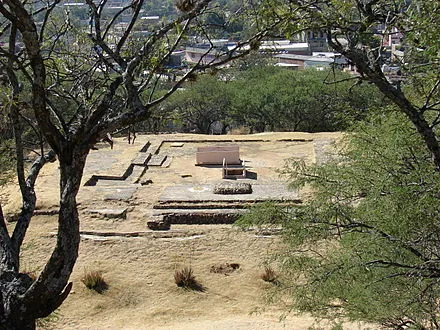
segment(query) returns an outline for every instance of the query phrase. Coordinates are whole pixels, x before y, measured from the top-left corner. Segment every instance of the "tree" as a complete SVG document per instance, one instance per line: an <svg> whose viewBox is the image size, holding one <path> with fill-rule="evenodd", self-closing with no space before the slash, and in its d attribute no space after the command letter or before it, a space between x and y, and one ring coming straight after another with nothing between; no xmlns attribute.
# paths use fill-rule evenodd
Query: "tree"
<svg viewBox="0 0 440 330"><path fill-rule="evenodd" d="M370 107L387 104L385 99L372 84L352 85L352 81L346 81L336 84L332 83L335 79L350 80L351 75L332 69L319 71L314 69L295 71L283 68L279 68L258 62L259 65L241 69L231 68L223 70L217 76L205 75L197 78L197 80L186 84L182 90L175 94L166 103L167 112L186 130L192 130L199 133L208 134L213 131L212 125L219 122L224 129L228 126L245 126L256 132L267 130L276 131L304 131L311 132L344 130L351 122L365 117Z"/></svg>
<svg viewBox="0 0 440 330"><path fill-rule="evenodd" d="M220 122L225 129L227 125L227 112L230 105L230 94L225 82L218 79L218 77L209 75L204 75L197 78L195 82L188 83L185 90L175 93L170 101L174 107L174 111L178 120L185 129L183 130L190 130L194 129L197 133L208 134L212 133L214 123Z"/></svg>
<svg viewBox="0 0 440 330"><path fill-rule="evenodd" d="M302 12L305 18L302 26L326 31L329 45L356 66L360 74L351 80L370 81L394 104L394 109L378 108L376 114L350 134L334 159L325 165L307 167L304 163L292 162L284 169L293 188L312 187L313 194L302 207L287 210L280 216L269 219L278 224L282 224L289 249L282 260L290 272L292 299L295 307L321 317L342 317L379 323L391 328L439 329L438 308L440 268L438 247L439 205L439 144L437 135L439 110L439 39L432 36L437 33L440 20L439 2L423 1L335 1L291 1L282 9L294 12L298 4L309 5ZM387 57L381 41L389 35L401 33L404 57ZM393 80L382 71L383 64L396 65L401 69ZM258 212L251 216L254 223L260 221Z"/></svg>
<svg viewBox="0 0 440 330"><path fill-rule="evenodd" d="M383 96L371 85L365 84L353 86L350 75L339 71L330 69L319 71L314 68L298 71L270 66L259 66L251 68L238 74L235 80L230 82L233 96L232 105L233 111L231 115L237 123L248 126L257 131L263 131L267 129L274 131L304 131L311 132L344 130L352 120L362 118L366 116L368 108L385 104ZM333 80L346 80L338 84L334 84Z"/></svg>
<svg viewBox="0 0 440 330"><path fill-rule="evenodd" d="M440 21L439 6L437 2L395 0L391 2L378 0L360 1L343 0L335 1L314 2L308 9L308 13L315 21L305 23L326 31L328 43L333 49L346 57L357 67L362 79L372 83L403 112L416 128L432 155L436 167L440 172L440 146L435 131L439 109L438 97L440 82L438 66L438 56L439 46L436 38L431 38ZM405 55L404 59L394 58L387 59L382 44L383 39L395 33L402 33ZM382 65L388 62L398 64L407 80L394 82L387 78L382 70ZM421 83L423 87L417 90L418 95L415 99L411 93L412 87Z"/></svg>
<svg viewBox="0 0 440 330"><path fill-rule="evenodd" d="M345 318L379 323L387 327L401 329L406 327L438 329L438 306L440 266L438 262L439 230L439 207L438 196L440 187L435 166L430 159L429 151L423 147L423 140L399 112L391 111L385 114L374 115L367 122L358 124L356 130L349 135L335 158L326 164L307 167L303 162L290 162L284 170L292 187L297 189L306 185L313 189L313 197L301 207L293 210L282 220L290 253L284 254L283 262L289 265L290 282L294 306L302 311L308 311L321 318Z"/></svg>
<svg viewBox="0 0 440 330"><path fill-rule="evenodd" d="M261 39L271 26L262 22L261 29L249 40L238 44L235 49L221 54L211 62L204 65L201 61L192 66L165 93L157 94L156 90L162 75L164 64L188 34L210 40L204 25L204 19L210 11L210 0L191 1L179 0L175 5L181 10L177 18L164 24L144 39L134 37L133 33L145 0L130 3L114 12L107 2L84 1L89 13L88 25L75 25L68 11L59 10L64 1L58 0L30 3L17 0L5 0L0 2L0 12L3 16L1 23L1 39L7 43L0 50L1 67L7 78L5 86L8 90L9 101L6 105L14 130L17 165L16 172L24 203L12 233L8 233L3 214L0 207L0 329L35 329L35 319L47 316L59 306L67 296L72 286L68 281L77 258L80 239L79 232L79 220L76 199L89 150L104 134L149 118L152 108L167 99L190 77L202 70L220 66L235 58L245 55L246 51L238 52L243 46ZM59 162L60 178L60 198L57 240L56 245L44 269L34 282L28 275L20 273L20 249L35 208L36 199L34 185L40 169L48 161L53 160L55 154ZM40 155L28 171L24 168L21 135L23 122L31 123L42 142ZM24 109L29 109L33 117L24 116ZM119 18L124 19L124 30L119 23ZM205 51L204 57L212 50L213 46Z"/></svg>

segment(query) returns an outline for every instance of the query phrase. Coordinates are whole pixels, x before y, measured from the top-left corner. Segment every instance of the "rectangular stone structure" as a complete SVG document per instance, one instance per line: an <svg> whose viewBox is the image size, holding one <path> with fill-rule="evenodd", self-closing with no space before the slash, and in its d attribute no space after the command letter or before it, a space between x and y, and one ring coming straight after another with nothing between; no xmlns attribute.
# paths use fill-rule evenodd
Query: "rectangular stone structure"
<svg viewBox="0 0 440 330"><path fill-rule="evenodd" d="M141 152L137 154L137 157L130 163L133 165L143 166L147 164L150 159L151 155L150 153L142 152Z"/></svg>
<svg viewBox="0 0 440 330"><path fill-rule="evenodd" d="M164 162L167 157L168 156L162 155L153 155L148 162L148 166L161 166Z"/></svg>
<svg viewBox="0 0 440 330"><path fill-rule="evenodd" d="M224 159L227 164L234 165L238 165L242 163L239 156L239 145L232 145L230 146L215 146L201 147L197 148L196 157L196 165L222 165Z"/></svg>

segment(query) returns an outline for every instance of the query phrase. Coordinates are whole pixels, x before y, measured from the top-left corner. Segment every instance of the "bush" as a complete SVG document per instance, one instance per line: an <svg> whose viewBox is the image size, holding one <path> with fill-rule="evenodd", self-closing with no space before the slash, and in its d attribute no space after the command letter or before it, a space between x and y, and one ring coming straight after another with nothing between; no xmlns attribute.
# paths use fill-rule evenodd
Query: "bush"
<svg viewBox="0 0 440 330"><path fill-rule="evenodd" d="M178 287L180 287L197 291L204 291L204 289L202 285L197 281L193 273L193 271L191 267L184 267L183 269L179 270L175 270L174 277L175 282Z"/></svg>
<svg viewBox="0 0 440 330"><path fill-rule="evenodd" d="M86 272L83 276L81 280L88 289L101 293L107 290L108 289L108 285L105 281L100 271L92 271L90 272Z"/></svg>

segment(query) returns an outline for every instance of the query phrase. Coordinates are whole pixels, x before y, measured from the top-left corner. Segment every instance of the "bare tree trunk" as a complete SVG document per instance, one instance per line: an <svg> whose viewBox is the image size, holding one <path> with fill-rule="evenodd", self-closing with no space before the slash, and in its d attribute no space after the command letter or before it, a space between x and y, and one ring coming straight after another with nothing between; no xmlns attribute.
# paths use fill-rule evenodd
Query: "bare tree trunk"
<svg viewBox="0 0 440 330"><path fill-rule="evenodd" d="M79 221L76 198L80 185L86 159L88 152L88 148L74 151L70 153L68 146L60 157L60 207L58 223L58 230L57 243L54 251L45 268L38 278L29 289L24 296L24 301L26 306L32 309L33 313L36 317L43 317L47 316L60 306L69 293L72 285L67 283L77 258L80 240L79 229Z"/></svg>

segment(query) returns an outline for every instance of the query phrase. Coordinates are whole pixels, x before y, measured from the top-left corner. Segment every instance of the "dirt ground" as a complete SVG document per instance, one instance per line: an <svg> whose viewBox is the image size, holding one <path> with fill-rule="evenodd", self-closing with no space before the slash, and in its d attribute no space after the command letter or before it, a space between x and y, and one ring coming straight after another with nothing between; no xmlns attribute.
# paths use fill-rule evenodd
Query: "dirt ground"
<svg viewBox="0 0 440 330"><path fill-rule="evenodd" d="M327 323L318 324L308 315L285 314L288 308L287 301L267 302L275 286L260 279L265 263L279 248L281 243L278 236L260 236L254 231L242 231L230 225L172 225L171 231L157 232L149 231L145 223L151 218L152 208L166 188L178 184L208 184L220 181L220 168L194 167L196 146L226 143L234 143L240 145L240 156L251 170L259 174L252 184L284 184L277 171L286 159L292 157L304 159L308 163L323 161L325 157L323 152L340 134L275 133L243 136L153 135L138 136L134 145L128 145L124 139L116 139L113 151L104 145L91 153L85 170L83 184L93 175L121 175L148 141L159 153L173 158L167 167L149 167L141 179L151 179L151 184L142 186L128 181L86 187L82 187L78 197L82 231L92 232L82 237L78 260L71 278L73 290L63 305L47 322L43 327L58 329L288 329L332 328ZM38 215L33 218L22 249L22 271L38 273L45 264L55 243L57 226L57 215ZM37 182L38 209L40 213L55 210L58 203L57 162L44 168ZM177 287L174 281L174 271L190 265L204 291L188 291ZM100 271L108 284L108 290L101 294L88 290L80 280L87 271ZM6 213L13 213L20 208L16 184L0 190L0 197ZM90 213L91 209L127 208L127 219L111 219ZM213 273L211 267L226 263L237 263L240 267L229 274ZM344 329L366 329L364 325L348 323ZM136 237L127 237L126 233L138 233ZM124 198L107 198L116 195Z"/></svg>

